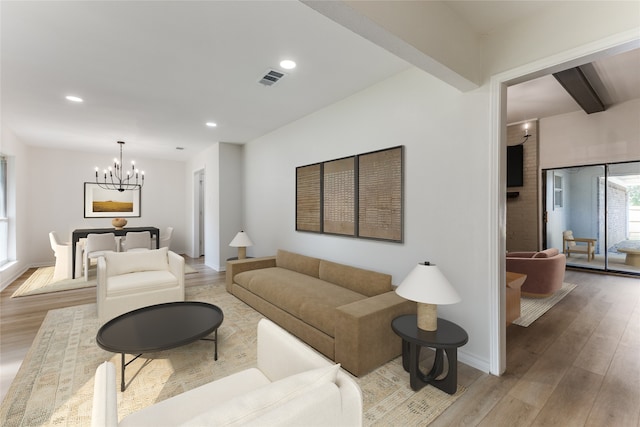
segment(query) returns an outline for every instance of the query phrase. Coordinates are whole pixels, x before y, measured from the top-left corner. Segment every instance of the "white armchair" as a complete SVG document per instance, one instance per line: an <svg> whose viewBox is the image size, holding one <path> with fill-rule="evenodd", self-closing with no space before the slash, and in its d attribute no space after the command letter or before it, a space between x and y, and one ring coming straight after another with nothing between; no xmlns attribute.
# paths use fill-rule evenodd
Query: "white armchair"
<svg viewBox="0 0 640 427"><path fill-rule="evenodd" d="M121 314L146 306L168 302L179 301L184 301L185 292L184 283L184 258L166 248L156 250L129 252L108 252L102 257L98 258L97 271L97 305L98 317L101 325Z"/></svg>
<svg viewBox="0 0 640 427"><path fill-rule="evenodd" d="M216 380L159 402L128 415L118 423L116 373L115 366L110 362L105 362L96 369L91 425L104 427L129 426L139 427L164 425L181 426L249 425L254 426L363 426L363 401L361 389L355 380L336 365L268 319L260 319L257 330L257 365Z"/></svg>
<svg viewBox="0 0 640 427"><path fill-rule="evenodd" d="M56 232L53 231L49 233L50 243L56 259L55 263L54 274L52 280L54 282L66 279L71 278L71 259L72 253L70 243L61 243Z"/></svg>
<svg viewBox="0 0 640 427"><path fill-rule="evenodd" d="M173 231L173 227L167 227L165 231L160 233L160 247L165 247L169 248L170 246Z"/></svg>
<svg viewBox="0 0 640 427"><path fill-rule="evenodd" d="M171 241L174 228L172 227L167 227L163 230L160 230L159 237L159 248L165 247L170 248ZM151 247L156 249L156 237L155 235L151 237Z"/></svg>

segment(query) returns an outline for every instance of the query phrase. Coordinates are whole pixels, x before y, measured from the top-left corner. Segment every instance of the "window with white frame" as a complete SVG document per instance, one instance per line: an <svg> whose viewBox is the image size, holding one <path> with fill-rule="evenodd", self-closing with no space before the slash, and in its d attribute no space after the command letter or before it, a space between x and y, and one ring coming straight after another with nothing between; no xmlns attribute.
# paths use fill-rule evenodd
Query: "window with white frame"
<svg viewBox="0 0 640 427"><path fill-rule="evenodd" d="M8 229L7 206L7 195L8 191L7 172L7 161L6 157L0 154L0 266L1 266L8 262Z"/></svg>

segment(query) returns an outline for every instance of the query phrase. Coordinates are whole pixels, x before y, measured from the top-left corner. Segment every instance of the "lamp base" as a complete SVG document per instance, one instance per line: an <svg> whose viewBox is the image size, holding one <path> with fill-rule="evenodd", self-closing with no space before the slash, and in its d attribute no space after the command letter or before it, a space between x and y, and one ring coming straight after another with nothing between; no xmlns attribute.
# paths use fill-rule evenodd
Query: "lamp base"
<svg viewBox="0 0 640 427"><path fill-rule="evenodd" d="M417 325L419 329L426 331L437 331L437 305L433 304L421 303L417 303Z"/></svg>
<svg viewBox="0 0 640 427"><path fill-rule="evenodd" d="M245 259L246 257L246 247L238 247L238 259Z"/></svg>

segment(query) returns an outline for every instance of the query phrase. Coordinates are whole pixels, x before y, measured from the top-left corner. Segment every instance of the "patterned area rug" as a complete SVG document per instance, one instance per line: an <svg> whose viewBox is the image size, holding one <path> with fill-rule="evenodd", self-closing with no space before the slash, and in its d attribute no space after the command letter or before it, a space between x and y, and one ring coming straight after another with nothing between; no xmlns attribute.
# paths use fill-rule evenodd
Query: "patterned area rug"
<svg viewBox="0 0 640 427"><path fill-rule="evenodd" d="M68 426L89 425L92 407L93 379L97 366L106 359L115 363L119 378L120 356L100 349L94 341L99 326L96 316L95 303L49 311L27 355L0 408L0 418L4 426ZM226 292L223 284L187 288L187 299L214 303L223 309L225 319L218 332L219 344L219 359L213 362L213 344L205 340L168 351L145 355L128 366L126 375L127 389L117 395L119 418L160 401L203 384L255 365L256 359L256 327L261 315L250 307ZM451 396L429 385L418 392L411 391L408 374L403 369L399 357L357 380L363 392L365 425L427 425L458 399L465 389L460 385L457 393Z"/></svg>
<svg viewBox="0 0 640 427"><path fill-rule="evenodd" d="M546 298L534 298L522 296L521 299L521 317L512 322L514 324L525 327L529 326L549 310L577 286L576 284L564 283L561 289L560 289L551 296Z"/></svg>
<svg viewBox="0 0 640 427"><path fill-rule="evenodd" d="M73 279L68 279L52 282L55 266L40 267L12 294L11 298L69 290L96 286L96 270L94 266L89 269L88 281L85 281L84 276ZM185 264L185 274L189 274L197 272L193 267Z"/></svg>

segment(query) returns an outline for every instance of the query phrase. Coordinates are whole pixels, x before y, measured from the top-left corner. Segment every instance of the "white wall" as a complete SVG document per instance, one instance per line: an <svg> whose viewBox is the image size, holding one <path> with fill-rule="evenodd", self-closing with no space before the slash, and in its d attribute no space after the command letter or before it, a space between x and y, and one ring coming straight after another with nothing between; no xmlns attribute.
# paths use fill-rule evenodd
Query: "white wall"
<svg viewBox="0 0 640 427"><path fill-rule="evenodd" d="M243 146L235 144L223 143L215 143L211 147L195 156L186 164L187 190L187 228L191 231L187 239L188 254L191 254L194 243L194 222L196 218L194 207L193 186L194 173L199 170L205 169L205 194L204 198L205 214L204 236L205 244L205 265L219 271L224 270L226 259L237 255L237 249L227 246L239 230L243 228L242 204L243 200L243 160L242 156Z"/></svg>
<svg viewBox="0 0 640 427"><path fill-rule="evenodd" d="M540 169L563 167L588 165L592 164L634 160L640 160L640 98L609 108L601 113L587 114L582 111L560 115L540 120Z"/></svg>
<svg viewBox="0 0 640 427"><path fill-rule="evenodd" d="M18 258L25 267L52 264L55 260L49 244L48 232L56 230L62 239L70 241L72 229L111 227L111 218L84 218L84 182L90 182L95 179L94 166L106 167L113 158L100 154L44 148L26 145L19 157L22 163L28 165L26 185L18 181L18 197L25 200L18 203L18 221L26 224L25 228L18 228L18 248L28 247L28 251L18 251ZM185 252L185 223L185 162L142 158L135 158L136 162L144 168L146 175L145 184L141 191L141 218L127 218L129 226L155 226L162 229L168 226L175 227L170 249L180 253Z"/></svg>
<svg viewBox="0 0 640 427"><path fill-rule="evenodd" d="M244 226L243 203L243 157L244 147L240 145L224 143L220 143L220 157L219 172L221 177L219 193L220 197L220 220L221 224L220 229L219 250L220 256L218 260L218 271L226 270L226 259L237 256L237 249L228 245L238 232L244 229L251 238L252 233ZM247 252L250 256L253 250L248 247Z"/></svg>
<svg viewBox="0 0 640 427"><path fill-rule="evenodd" d="M422 71L411 69L250 143L245 146L245 197L247 225L254 243L253 255L260 256L273 254L280 248L391 274L398 285L417 263L426 260L437 264L464 298L460 304L439 307L439 315L455 321L467 330L470 340L461 350L461 360L486 371L489 363L488 268L486 245L488 238L488 185L484 178L488 173L487 147L489 142L488 93L482 90L463 94ZM405 145L405 242L401 244L299 232L295 232L295 167L388 147Z"/></svg>

